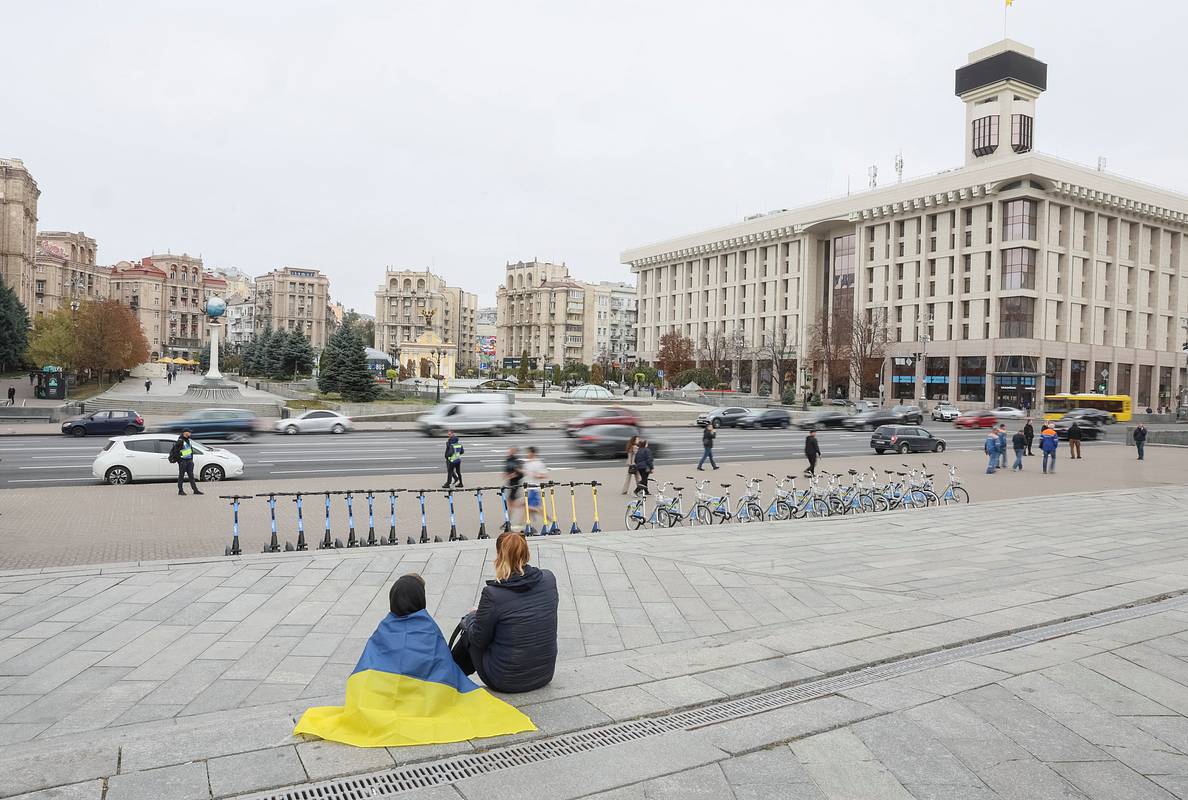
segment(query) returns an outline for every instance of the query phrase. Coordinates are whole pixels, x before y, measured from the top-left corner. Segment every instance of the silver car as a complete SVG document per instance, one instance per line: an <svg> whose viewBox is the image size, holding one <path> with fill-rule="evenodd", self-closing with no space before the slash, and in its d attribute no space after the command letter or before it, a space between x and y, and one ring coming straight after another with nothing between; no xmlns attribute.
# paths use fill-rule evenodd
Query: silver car
<svg viewBox="0 0 1188 800"><path fill-rule="evenodd" d="M1025 418L1026 414L1024 410L1016 407L1004 406L1000 406L991 410L990 413L999 419L1021 419Z"/></svg>
<svg viewBox="0 0 1188 800"><path fill-rule="evenodd" d="M279 420L275 425L275 429L279 432L290 435L301 433L327 433L340 434L354 429L350 418L332 410L310 410L292 418Z"/></svg>
<svg viewBox="0 0 1188 800"><path fill-rule="evenodd" d="M932 421L952 421L956 420L960 413L959 409L954 405L946 402L942 402L935 406L931 414Z"/></svg>

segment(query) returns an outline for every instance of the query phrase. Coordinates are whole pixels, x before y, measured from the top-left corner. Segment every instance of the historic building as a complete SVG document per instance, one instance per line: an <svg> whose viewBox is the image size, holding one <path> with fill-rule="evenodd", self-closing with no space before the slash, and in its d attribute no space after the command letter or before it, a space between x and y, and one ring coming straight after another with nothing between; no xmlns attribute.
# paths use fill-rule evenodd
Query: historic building
<svg viewBox="0 0 1188 800"><path fill-rule="evenodd" d="M111 267L97 265L97 241L83 233L48 231L40 231L37 236L34 276L34 300L28 310L32 320L62 308L74 307L73 304L107 299L110 295Z"/></svg>
<svg viewBox="0 0 1188 800"><path fill-rule="evenodd" d="M883 394L891 399L950 399L975 404L1038 404L1044 394L1100 390L1133 395L1138 407L1170 404L1186 383L1181 328L1188 313L1188 196L1035 152L1038 97L1047 87L1047 69L1029 47L1007 40L975 52L956 73L956 94L965 105L964 165L945 172L634 249L622 255L638 277L640 356L654 360L661 335L672 330L689 337L699 349L719 333L738 345L733 357L744 390L772 384L761 350L774 341L788 341L798 377L833 395ZM827 322L826 330L857 329L886 336L882 369L861 386L842 369L828 369L815 336Z"/></svg>
<svg viewBox="0 0 1188 800"><path fill-rule="evenodd" d="M636 340L637 306L636 287L631 283L603 281L590 287L595 299L595 335L594 360L605 365L615 365L623 367L636 361Z"/></svg>
<svg viewBox="0 0 1188 800"><path fill-rule="evenodd" d="M237 349L251 341L255 334L255 304L252 296L241 294L235 291L228 285L228 294L226 298L227 310L224 318L227 344Z"/></svg>
<svg viewBox="0 0 1188 800"><path fill-rule="evenodd" d="M257 334L268 328L300 331L307 337L316 351L324 347L329 333L327 320L330 314L329 279L317 269L285 267L255 278L254 309L254 324Z"/></svg>
<svg viewBox="0 0 1188 800"><path fill-rule="evenodd" d="M451 350L451 362L460 370L479 367L479 346L477 328L478 301L476 295L446 284L445 280L427 270L401 270L387 269L383 283L376 289L375 348L394 355L421 340L424 333L434 333L436 347ZM399 360L407 365L408 359L401 355Z"/></svg>
<svg viewBox="0 0 1188 800"><path fill-rule="evenodd" d="M35 272L37 207L40 191L31 174L19 159L0 158L0 280L14 291L31 315L35 314Z"/></svg>
<svg viewBox="0 0 1188 800"><path fill-rule="evenodd" d="M223 279L204 271L201 259L184 254L178 255L166 253L150 255L135 262L122 261L113 265L110 280L110 296L127 305L136 316L146 337L153 360L163 357L197 359L207 341L205 302L212 294L225 297L227 284Z"/></svg>

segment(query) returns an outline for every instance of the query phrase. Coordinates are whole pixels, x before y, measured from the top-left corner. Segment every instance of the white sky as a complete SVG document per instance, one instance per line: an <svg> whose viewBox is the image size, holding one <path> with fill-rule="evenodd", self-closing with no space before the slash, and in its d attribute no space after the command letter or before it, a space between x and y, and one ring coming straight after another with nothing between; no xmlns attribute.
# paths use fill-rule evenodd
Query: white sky
<svg viewBox="0 0 1188 800"><path fill-rule="evenodd" d="M893 155L902 148L906 178L956 166L962 162L963 107L953 95L953 71L976 49L1003 37L1003 0L756 1L412 2L401 0L125 0L115 1L4 2L0 74L0 156L23 158L41 186L40 228L84 231L98 240L102 264L163 251L200 253L209 267L237 266L254 275L284 265L318 267L331 277L333 298L370 314L384 266L430 268L492 304L505 261L535 258L566 262L581 280L627 279L617 257L625 248L735 221L750 213L802 204L866 186L867 165L878 164L881 184L894 180ZM1009 12L1009 36L1032 46L1049 66L1049 90L1037 103L1036 149L1091 164L1105 154L1111 171L1188 191L1184 46L1188 7L1184 0L1017 0Z"/></svg>

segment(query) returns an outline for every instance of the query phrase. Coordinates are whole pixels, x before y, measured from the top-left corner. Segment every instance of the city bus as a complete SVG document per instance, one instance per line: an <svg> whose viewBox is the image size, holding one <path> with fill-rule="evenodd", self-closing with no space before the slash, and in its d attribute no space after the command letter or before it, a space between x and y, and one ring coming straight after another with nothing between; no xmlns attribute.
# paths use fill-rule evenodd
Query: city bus
<svg viewBox="0 0 1188 800"><path fill-rule="evenodd" d="M1085 394L1054 394L1044 396L1045 408L1044 419L1049 420L1059 420L1064 414L1075 409L1091 408L1111 413L1119 423L1131 421L1132 411L1132 404L1130 395Z"/></svg>

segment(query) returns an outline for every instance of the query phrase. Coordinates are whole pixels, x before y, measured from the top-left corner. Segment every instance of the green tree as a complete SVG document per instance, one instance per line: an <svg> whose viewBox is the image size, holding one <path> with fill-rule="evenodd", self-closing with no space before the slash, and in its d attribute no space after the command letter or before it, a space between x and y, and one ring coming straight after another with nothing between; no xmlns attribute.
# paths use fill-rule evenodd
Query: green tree
<svg viewBox="0 0 1188 800"><path fill-rule="evenodd" d="M60 309L37 319L28 342L26 354L27 359L39 368L49 365L59 366L68 371L77 367L77 343L72 315L69 309Z"/></svg>
<svg viewBox="0 0 1188 800"><path fill-rule="evenodd" d="M282 353L283 379L296 379L297 375L311 373L314 357L312 347L308 339L299 332L293 331L287 338Z"/></svg>
<svg viewBox="0 0 1188 800"><path fill-rule="evenodd" d="M251 360L246 366L248 373L253 376L261 376L266 374L266 358L268 350L274 334L270 326L265 328L261 334L255 340Z"/></svg>
<svg viewBox="0 0 1188 800"><path fill-rule="evenodd" d="M345 338L340 342L339 355L339 382L340 392L344 400L355 402L367 402L375 399L379 393L371 372L368 368L365 347L357 333L344 326Z"/></svg>
<svg viewBox="0 0 1188 800"><path fill-rule="evenodd" d="M29 319L27 311L14 292L0 281L0 373L21 363L29 343Z"/></svg>
<svg viewBox="0 0 1188 800"><path fill-rule="evenodd" d="M521 356L518 370L517 379L518 385L523 388L529 387L531 385L529 381L529 362L527 350L524 350Z"/></svg>
<svg viewBox="0 0 1188 800"><path fill-rule="evenodd" d="M345 325L339 327L329 338L321 354L319 367L318 386L320 392L327 393L340 392L341 375L342 347L345 337L349 337L349 330Z"/></svg>
<svg viewBox="0 0 1188 800"><path fill-rule="evenodd" d="M288 331L281 329L274 332L269 342L264 358L262 374L274 379L282 379L286 377L284 357L291 335Z"/></svg>
<svg viewBox="0 0 1188 800"><path fill-rule="evenodd" d="M240 372L244 375L252 375L250 367L255 356L256 346L256 339L253 335L253 338L243 345L240 351Z"/></svg>
<svg viewBox="0 0 1188 800"><path fill-rule="evenodd" d="M375 325L374 319L364 318L352 308L344 314L342 327L353 330L359 337L366 347L374 347Z"/></svg>

